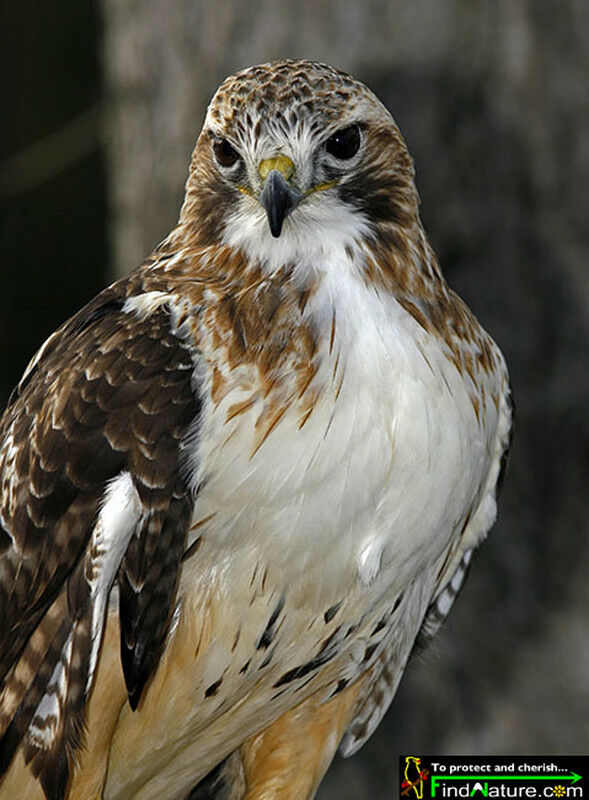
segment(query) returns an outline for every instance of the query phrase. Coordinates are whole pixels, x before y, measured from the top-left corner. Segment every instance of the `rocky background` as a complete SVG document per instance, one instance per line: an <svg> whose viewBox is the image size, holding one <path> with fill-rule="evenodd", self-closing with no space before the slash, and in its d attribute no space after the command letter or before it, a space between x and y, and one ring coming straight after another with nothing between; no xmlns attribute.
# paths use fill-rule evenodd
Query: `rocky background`
<svg viewBox="0 0 589 800"><path fill-rule="evenodd" d="M371 741L350 761L336 760L320 791L319 800L383 799L393 797L396 754L585 753L589 747L589 545L586 526L589 513L589 200L589 4L582 0L336 0L292 2L284 0L103 0L98 8L88 0L26 1L4 7L0 29L4 123L0 132L1 269L3 296L0 314L1 394L3 401L34 350L56 326L114 276L130 270L164 236L177 217L190 153L210 97L225 74L253 63L284 56L321 59L353 73L377 92L394 114L415 159L424 221L447 277L502 346L510 366L517 409L517 429L497 526L483 548L447 627L432 648L410 667L392 708Z"/></svg>

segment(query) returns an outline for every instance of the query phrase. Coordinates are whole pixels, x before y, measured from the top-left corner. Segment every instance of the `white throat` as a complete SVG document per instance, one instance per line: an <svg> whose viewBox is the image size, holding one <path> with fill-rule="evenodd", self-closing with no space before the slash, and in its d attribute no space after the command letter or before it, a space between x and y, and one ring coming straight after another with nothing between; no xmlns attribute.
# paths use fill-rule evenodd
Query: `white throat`
<svg viewBox="0 0 589 800"><path fill-rule="evenodd" d="M224 244L243 250L251 261L260 262L269 275L286 266L293 266L296 272L321 272L321 264L340 261L351 263L348 253L360 250L360 243L369 233L369 227L363 215L349 206L342 203L338 197L327 192L319 192L304 199L284 222L281 237L273 238L264 210L255 198L245 197L228 219L223 236Z"/></svg>

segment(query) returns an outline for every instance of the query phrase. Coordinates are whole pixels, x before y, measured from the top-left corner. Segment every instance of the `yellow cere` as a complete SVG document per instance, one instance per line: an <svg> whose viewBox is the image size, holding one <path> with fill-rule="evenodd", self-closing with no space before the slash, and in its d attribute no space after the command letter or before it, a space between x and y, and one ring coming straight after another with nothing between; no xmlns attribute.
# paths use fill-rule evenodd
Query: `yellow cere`
<svg viewBox="0 0 589 800"><path fill-rule="evenodd" d="M279 156L261 161L258 170L260 178L261 178L263 182L271 171L276 170L282 174L287 181L291 179L295 173L295 168L291 159L280 154Z"/></svg>
<svg viewBox="0 0 589 800"><path fill-rule="evenodd" d="M309 195L313 193L324 191L337 185L340 182L337 180L333 180L331 181L322 183L310 188L306 194Z"/></svg>

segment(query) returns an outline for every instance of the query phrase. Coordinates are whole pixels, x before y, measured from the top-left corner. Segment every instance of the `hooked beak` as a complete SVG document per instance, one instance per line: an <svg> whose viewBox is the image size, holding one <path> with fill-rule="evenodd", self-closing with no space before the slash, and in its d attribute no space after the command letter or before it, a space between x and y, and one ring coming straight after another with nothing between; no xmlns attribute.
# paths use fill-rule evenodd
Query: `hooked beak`
<svg viewBox="0 0 589 800"><path fill-rule="evenodd" d="M259 166L259 174L264 182L262 191L258 198L266 211L271 232L273 237L278 238L281 234L284 220L300 201L302 197L301 193L287 182L294 176L294 166L291 160L283 155L262 161Z"/></svg>

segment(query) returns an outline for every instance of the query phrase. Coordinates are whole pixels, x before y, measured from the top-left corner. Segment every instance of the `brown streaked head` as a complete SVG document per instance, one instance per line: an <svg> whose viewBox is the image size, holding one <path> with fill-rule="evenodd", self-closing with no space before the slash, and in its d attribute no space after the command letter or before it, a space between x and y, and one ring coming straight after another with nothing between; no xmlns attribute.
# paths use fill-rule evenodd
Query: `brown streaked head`
<svg viewBox="0 0 589 800"><path fill-rule="evenodd" d="M247 247L251 240L306 235L314 225L322 231L336 230L352 216L358 220L358 227L370 232L380 224L411 226L417 215L417 194L414 187L412 162L397 126L381 102L360 81L332 67L315 62L286 60L254 66L224 80L209 105L203 129L195 149L180 222L190 226L202 244L220 240Z"/></svg>

